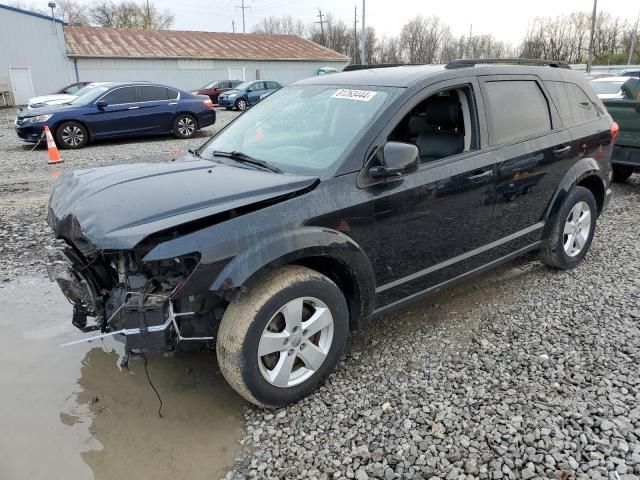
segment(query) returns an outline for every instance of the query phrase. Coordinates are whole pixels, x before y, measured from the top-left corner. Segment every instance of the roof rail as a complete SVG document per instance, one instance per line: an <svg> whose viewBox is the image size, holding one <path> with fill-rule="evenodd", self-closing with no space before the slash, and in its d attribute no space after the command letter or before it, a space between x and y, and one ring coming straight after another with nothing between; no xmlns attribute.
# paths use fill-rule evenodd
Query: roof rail
<svg viewBox="0 0 640 480"><path fill-rule="evenodd" d="M345 66L342 71L344 72L351 71L361 70L365 69L384 68L402 66L409 65L411 64L396 63L392 64L353 64Z"/></svg>
<svg viewBox="0 0 640 480"><path fill-rule="evenodd" d="M459 59L451 61L444 67L447 69L452 69L470 67L480 64L508 64L529 65L546 66L556 68L562 68L571 69L568 63L561 61L541 59L513 58L489 58L487 59Z"/></svg>

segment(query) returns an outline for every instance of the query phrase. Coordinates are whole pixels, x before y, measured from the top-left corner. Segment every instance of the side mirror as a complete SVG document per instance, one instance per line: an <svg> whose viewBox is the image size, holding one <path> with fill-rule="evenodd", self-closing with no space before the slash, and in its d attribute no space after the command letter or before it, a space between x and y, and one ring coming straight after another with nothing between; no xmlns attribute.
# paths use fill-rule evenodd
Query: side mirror
<svg viewBox="0 0 640 480"><path fill-rule="evenodd" d="M375 178L382 178L399 176L417 169L419 162L419 150L414 144L390 141L385 144L383 148L383 152L382 165L373 167L369 171L370 175Z"/></svg>
<svg viewBox="0 0 640 480"><path fill-rule="evenodd" d="M108 105L106 101L102 100L101 100L97 102L96 105L99 109L103 109L104 108Z"/></svg>

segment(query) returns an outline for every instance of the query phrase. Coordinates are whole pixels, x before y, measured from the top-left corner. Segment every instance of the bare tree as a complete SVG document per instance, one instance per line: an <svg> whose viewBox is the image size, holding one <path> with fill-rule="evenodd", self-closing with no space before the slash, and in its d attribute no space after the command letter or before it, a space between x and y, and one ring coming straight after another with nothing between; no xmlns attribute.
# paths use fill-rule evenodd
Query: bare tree
<svg viewBox="0 0 640 480"><path fill-rule="evenodd" d="M138 4L134 1L126 0L118 3L108 0L99 0L90 7L89 17L92 24L102 27L129 29L133 28L162 30L170 28L174 22L175 18L173 14L167 10L161 12L152 4Z"/></svg>
<svg viewBox="0 0 640 480"><path fill-rule="evenodd" d="M421 15L417 15L414 19L411 20L403 26L401 31L400 36L405 52L405 57L409 63L423 64L428 63L433 63L438 60L442 44L445 38L450 35L450 28L445 24L436 16L425 17Z"/></svg>
<svg viewBox="0 0 640 480"><path fill-rule="evenodd" d="M58 7L58 11L62 20L66 23L72 25L81 25L85 26L90 24L89 16L86 7L82 6L77 0L57 0Z"/></svg>
<svg viewBox="0 0 640 480"><path fill-rule="evenodd" d="M277 35L292 35L303 36L306 34L307 28L300 19L294 19L290 14L278 17L273 16L263 19L256 25L252 28L253 33Z"/></svg>

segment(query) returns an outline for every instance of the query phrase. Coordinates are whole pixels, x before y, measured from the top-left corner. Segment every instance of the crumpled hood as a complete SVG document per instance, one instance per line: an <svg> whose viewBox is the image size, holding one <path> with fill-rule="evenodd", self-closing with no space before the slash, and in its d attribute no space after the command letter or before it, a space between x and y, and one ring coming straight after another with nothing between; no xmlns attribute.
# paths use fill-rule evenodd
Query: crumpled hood
<svg viewBox="0 0 640 480"><path fill-rule="evenodd" d="M318 178L274 173L230 166L186 155L176 160L150 163L120 164L68 172L61 176L55 186L49 202L48 222L58 236L82 243L88 242L90 249L130 249L151 234L209 216L295 192L313 185Z"/></svg>

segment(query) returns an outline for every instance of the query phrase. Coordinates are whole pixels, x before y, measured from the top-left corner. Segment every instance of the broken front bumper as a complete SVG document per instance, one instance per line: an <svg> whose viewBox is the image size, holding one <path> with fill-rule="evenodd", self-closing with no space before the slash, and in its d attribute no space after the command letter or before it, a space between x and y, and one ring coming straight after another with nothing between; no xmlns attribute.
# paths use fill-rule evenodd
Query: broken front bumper
<svg viewBox="0 0 640 480"><path fill-rule="evenodd" d="M66 346L111 337L124 342L126 351L165 351L173 349L178 342L185 341L212 341L214 336L186 336L181 335L179 318L193 316L195 312L175 312L175 301L170 295L150 294L143 291L125 291L119 288L114 288L109 291L101 291L91 275L91 262L87 263L66 245L46 247L47 259L46 267L51 281L57 282L63 293L74 306L72 324L84 332L100 330L101 334L63 344ZM112 304L116 298L119 304L105 311L104 304L106 298L110 298L107 304ZM87 316L96 317L95 325L87 326Z"/></svg>

